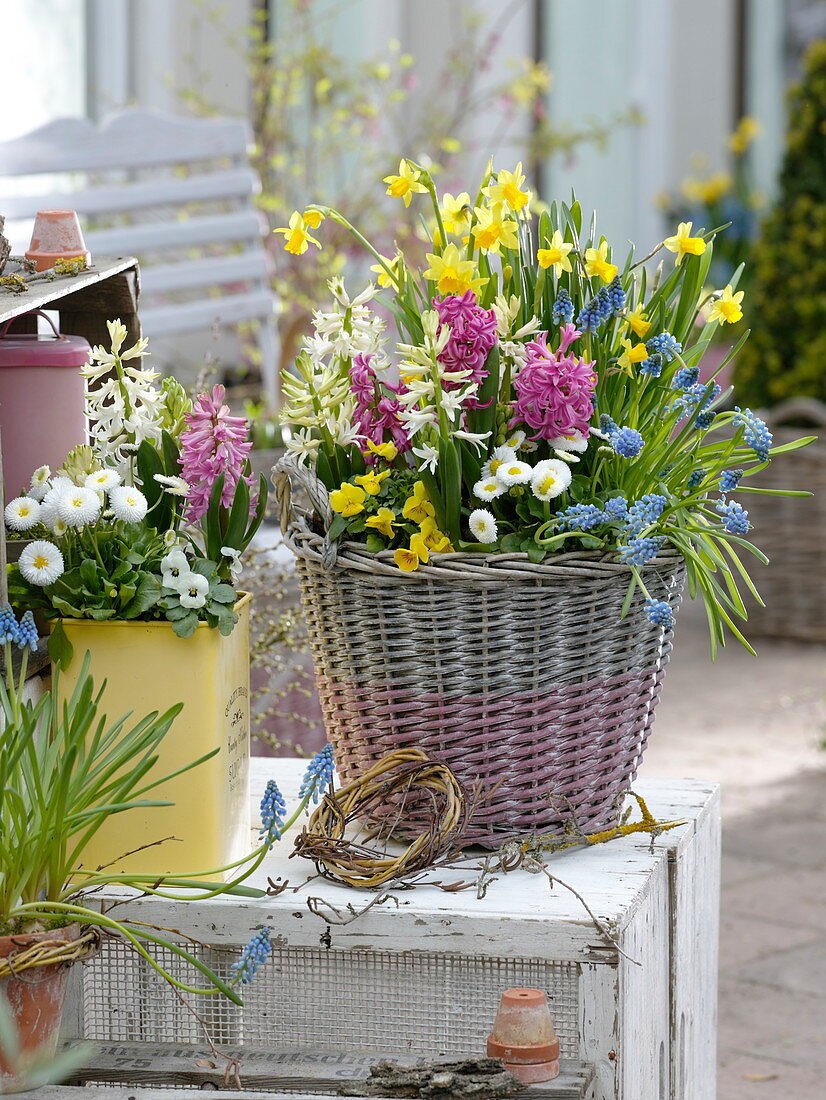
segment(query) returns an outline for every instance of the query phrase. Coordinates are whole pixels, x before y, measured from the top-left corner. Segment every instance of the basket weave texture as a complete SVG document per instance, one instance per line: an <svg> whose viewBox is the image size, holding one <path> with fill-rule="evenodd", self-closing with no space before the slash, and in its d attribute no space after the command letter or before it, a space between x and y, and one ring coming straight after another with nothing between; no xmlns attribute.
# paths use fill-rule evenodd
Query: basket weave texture
<svg viewBox="0 0 826 1100"><path fill-rule="evenodd" d="M671 649L672 633L647 622L638 591L625 618L621 616L631 572L611 555L586 552L556 555L538 566L521 554L435 554L413 574L399 571L388 552L372 555L359 543L328 544L313 511L327 524L331 518L324 488L308 470L287 457L276 468L284 537L295 554L324 719L342 781L351 781L393 749L417 747L450 765L467 788L475 791L474 812L464 842L495 846L514 836L560 832L573 818L582 828L597 829L617 824L619 796L635 775L648 737ZM652 596L679 605L684 577L684 564L678 552L665 550L644 568L644 580ZM389 807L385 822L369 822L408 836L428 820L421 806ZM296 507L289 483L308 492L312 509Z"/></svg>
<svg viewBox="0 0 826 1100"><path fill-rule="evenodd" d="M739 499L748 510L761 549L770 560L770 566L752 570L755 583L766 606L750 603L747 633L751 635L797 639L814 642L826 642L826 437L826 404L810 399L797 399L786 403L765 415L777 446L805 435L817 434L821 437L808 447L779 457L749 483L770 489L805 489L815 494L810 498L794 498L744 493ZM816 427L787 427L789 421Z"/></svg>

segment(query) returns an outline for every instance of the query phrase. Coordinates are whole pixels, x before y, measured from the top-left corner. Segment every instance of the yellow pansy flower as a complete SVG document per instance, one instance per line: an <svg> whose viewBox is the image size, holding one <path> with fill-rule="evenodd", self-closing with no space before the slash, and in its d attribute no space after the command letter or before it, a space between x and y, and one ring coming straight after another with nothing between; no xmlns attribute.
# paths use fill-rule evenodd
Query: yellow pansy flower
<svg viewBox="0 0 826 1100"><path fill-rule="evenodd" d="M598 248L591 247L585 251L585 272L588 277L598 276L605 284L611 282L618 272L618 267L607 260L608 244L603 239Z"/></svg>
<svg viewBox="0 0 826 1100"><path fill-rule="evenodd" d="M376 529L388 539L392 539L394 535L393 526L394 528L395 514L391 509L382 506L375 515L365 520L365 526Z"/></svg>
<svg viewBox="0 0 826 1100"><path fill-rule="evenodd" d="M537 259L541 268L547 269L553 266L555 275L558 279L563 271L572 272L571 262L568 257L574 245L564 242L560 230L555 230L547 248L538 248Z"/></svg>
<svg viewBox="0 0 826 1100"><path fill-rule="evenodd" d="M402 548L396 550L394 554L394 561L399 568L404 571L415 571L419 566L420 562L427 563L429 559L429 551L421 535L416 534L411 537L408 549Z"/></svg>
<svg viewBox="0 0 826 1100"><path fill-rule="evenodd" d="M743 315L741 307L745 292L739 290L735 295L730 284L725 287L720 297L713 302L709 313L708 320L733 324L742 319Z"/></svg>
<svg viewBox="0 0 826 1100"><path fill-rule="evenodd" d="M399 163L399 170L398 175L389 175L382 180L388 184L386 194L403 199L405 206L409 207L412 197L414 193L427 193L427 187L420 182L421 172L406 160L402 159Z"/></svg>
<svg viewBox="0 0 826 1100"><path fill-rule="evenodd" d="M427 253L426 258L430 266L424 273L424 278L435 281L440 295L462 295L468 290L473 290L476 294L488 280L475 275L476 268L473 260L462 260L456 244L450 243L441 255Z"/></svg>
<svg viewBox="0 0 826 1100"><path fill-rule="evenodd" d="M321 248L320 242L309 234L308 229L309 222L296 210L291 216L287 227L281 227L273 230L273 234L282 234L285 238L284 250L295 255L301 255L307 251L309 243Z"/></svg>
<svg viewBox="0 0 826 1100"><path fill-rule="evenodd" d="M428 517L420 523L420 533L423 540L428 549L432 552L452 552L453 549L449 539L444 533L437 528L435 521L432 517Z"/></svg>
<svg viewBox="0 0 826 1100"><path fill-rule="evenodd" d="M635 310L626 313L624 319L638 337L644 338L651 327L651 322L647 319L647 315L640 304Z"/></svg>
<svg viewBox="0 0 826 1100"><path fill-rule="evenodd" d="M415 481L412 495L405 501L402 511L403 517L421 525L427 518L435 515L435 510L428 498L423 481Z"/></svg>
<svg viewBox="0 0 826 1100"><path fill-rule="evenodd" d="M458 234L468 229L471 216L470 198L468 192L463 192L454 197L452 194L445 192L442 197L440 212L445 231L449 233Z"/></svg>
<svg viewBox="0 0 826 1100"><path fill-rule="evenodd" d="M649 358L649 354L644 343L639 343L632 347L631 340L624 338L620 340L623 350L618 359L618 366L629 374L633 374L633 364L641 362Z"/></svg>
<svg viewBox="0 0 826 1100"><path fill-rule="evenodd" d="M377 274L377 283L381 288L398 287L399 279L399 271L398 267L400 256L390 258L382 256L382 259L393 274L393 279L388 273L385 267L380 263L375 264L370 267L370 271Z"/></svg>
<svg viewBox="0 0 826 1100"><path fill-rule="evenodd" d="M364 510L363 506L367 495L361 487L347 483L342 483L340 489L332 492L329 498L331 509L345 517L350 517L356 515Z"/></svg>
<svg viewBox="0 0 826 1100"><path fill-rule="evenodd" d="M691 236L693 222L683 222L678 225L676 234L662 242L669 251L676 253L676 264L679 265L686 254L702 256L706 249L706 241L701 237Z"/></svg>
<svg viewBox="0 0 826 1100"><path fill-rule="evenodd" d="M503 170L498 173L496 181L483 188L483 194L487 196L492 203L502 203L516 211L521 210L529 201L531 193L521 190L525 180L521 162L518 163L514 172Z"/></svg>
<svg viewBox="0 0 826 1100"><path fill-rule="evenodd" d="M482 249L492 252L498 253L501 245L511 250L518 248L517 225L513 219L503 219L501 205L490 208L484 207L476 208L475 212L477 221L472 231L475 240L474 249Z"/></svg>
<svg viewBox="0 0 826 1100"><path fill-rule="evenodd" d="M389 469L378 473L374 471L369 471L365 474L354 478L354 481L363 488L366 493L370 495L375 495L379 493L383 481L390 476L391 471Z"/></svg>
<svg viewBox="0 0 826 1100"><path fill-rule="evenodd" d="M394 461L398 454L398 450L394 443L388 442L377 444L368 438L367 443L367 451L385 459L386 461L390 462Z"/></svg>

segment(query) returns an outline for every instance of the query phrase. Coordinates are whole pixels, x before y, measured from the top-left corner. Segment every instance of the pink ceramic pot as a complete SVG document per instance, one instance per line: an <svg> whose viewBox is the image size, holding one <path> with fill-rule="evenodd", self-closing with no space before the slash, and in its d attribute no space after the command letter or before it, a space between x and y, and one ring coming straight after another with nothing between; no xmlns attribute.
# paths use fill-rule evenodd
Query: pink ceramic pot
<svg viewBox="0 0 826 1100"><path fill-rule="evenodd" d="M5 495L7 501L28 490L33 471L44 463L56 471L72 448L87 441L87 428L84 407L84 381L79 369L88 362L90 346L83 337L60 335L53 327L54 337L35 334L7 334L8 324L0 329L0 417Z"/></svg>
<svg viewBox="0 0 826 1100"><path fill-rule="evenodd" d="M57 260L83 257L88 265L91 257L86 247L76 211L70 210L41 210L36 214L29 251L25 252L26 258L35 262L37 271L42 271L52 267Z"/></svg>

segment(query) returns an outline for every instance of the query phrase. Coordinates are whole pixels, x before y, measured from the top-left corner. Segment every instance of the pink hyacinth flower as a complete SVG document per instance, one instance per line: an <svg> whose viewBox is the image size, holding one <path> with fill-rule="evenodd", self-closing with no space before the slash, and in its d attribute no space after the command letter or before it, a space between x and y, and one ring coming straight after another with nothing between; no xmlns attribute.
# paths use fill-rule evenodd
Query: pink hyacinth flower
<svg viewBox="0 0 826 1100"><path fill-rule="evenodd" d="M225 475L221 502L224 507L231 507L252 443L248 438L248 424L246 418L231 415L229 407L225 402L225 387L216 384L210 393L200 394L193 404L192 411L185 416L187 427L181 436L181 474L190 487L184 516L187 522L196 523L207 513L213 485L220 475ZM250 486L254 483L251 475L245 479Z"/></svg>
<svg viewBox="0 0 826 1100"><path fill-rule="evenodd" d="M593 363L569 352L570 346L581 334L572 324L561 327L561 343L554 352L547 346L547 333L543 332L525 346L527 361L513 381L518 396L513 406L514 415L510 422L511 427L526 423L536 433L534 437L549 440L576 432L587 434L594 407L592 398L597 382L597 377Z"/></svg>

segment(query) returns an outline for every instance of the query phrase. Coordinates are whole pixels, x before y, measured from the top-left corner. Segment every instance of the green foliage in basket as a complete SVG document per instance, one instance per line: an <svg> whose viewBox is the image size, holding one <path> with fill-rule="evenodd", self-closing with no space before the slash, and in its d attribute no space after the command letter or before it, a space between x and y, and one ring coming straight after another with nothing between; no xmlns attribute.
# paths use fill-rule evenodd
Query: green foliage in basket
<svg viewBox="0 0 826 1100"><path fill-rule="evenodd" d="M400 251L384 257L337 211L316 205L294 214L282 232L287 250L299 255L320 244L324 219L347 226L374 257L380 301L395 319L396 340L386 337L384 317L371 307L374 285L351 299L339 278L332 281L333 309L315 314L313 333L284 379L285 419L294 430L289 449L314 465L335 514L328 538L355 538L410 572L427 564L433 554L456 552L523 553L536 562L555 552L585 549L615 554L629 569L629 606L635 587L642 589L651 623L668 628L673 620L670 607L649 597L641 571L669 543L686 559L690 592L706 600L713 647L730 630L747 645L735 621L746 614L738 583L754 588L738 554L764 555L746 539L749 514L730 495L763 468L773 454L805 444L803 440L773 450L767 426L748 410L721 411L725 395L713 380L700 381L700 360L719 327L742 319L739 268L725 289L704 293L716 233L684 223L643 257L617 255L576 203L554 202L535 219L521 169L496 171L489 165L475 195L439 195L430 172L406 159L384 181L389 194L408 205L417 198L432 244L422 267L409 262Z"/></svg>
<svg viewBox="0 0 826 1100"><path fill-rule="evenodd" d="M770 407L792 397L806 396L826 401L826 133L826 40L812 44L805 59L803 80L791 90L787 144L776 204L764 223L754 254L755 266L752 339L736 361L736 384L746 400L760 407Z"/></svg>

